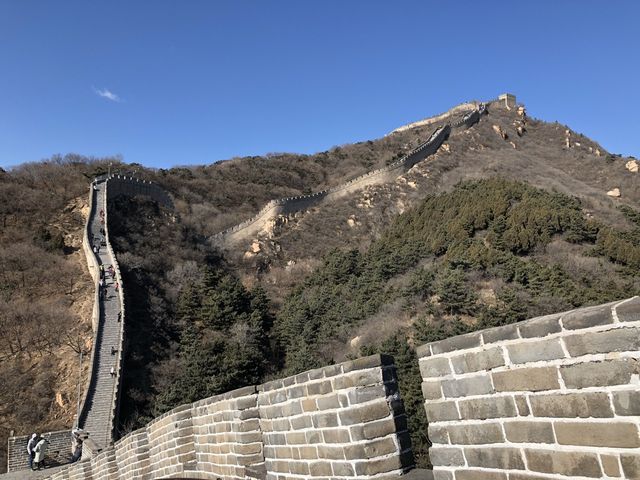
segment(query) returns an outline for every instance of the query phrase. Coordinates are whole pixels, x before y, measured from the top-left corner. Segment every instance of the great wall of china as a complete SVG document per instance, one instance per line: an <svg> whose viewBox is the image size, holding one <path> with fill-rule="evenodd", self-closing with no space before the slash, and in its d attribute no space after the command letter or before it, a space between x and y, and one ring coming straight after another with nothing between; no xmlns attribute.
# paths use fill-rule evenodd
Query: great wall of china
<svg viewBox="0 0 640 480"><path fill-rule="evenodd" d="M83 397L78 423L90 433L81 460L37 477L55 480L158 479L162 478L209 479L393 478L407 475L413 465L407 422L391 356L377 355L305 372L292 377L243 388L179 407L150 422L147 426L113 442L118 406L125 312L123 289L115 256L108 240L106 195L148 195L168 208L172 200L156 185L126 177L100 177L90 195L90 212L85 231L85 254L96 287L91 379ZM440 480L583 480L589 478L640 479L640 297L557 314L451 338L417 347L428 424L422 426L433 444L429 451L434 470L419 477ZM34 478L26 471L26 437L9 438L9 471L20 475L12 478ZM119 292L110 284L103 299L98 292L99 262L114 264ZM98 257L90 250L101 208L104 212L106 252ZM107 408L92 408L100 377L115 366L105 397ZM107 353L104 339L110 331L116 331L117 356ZM62 451L70 432L53 432L51 442ZM298 197L284 200L287 208L306 205ZM435 145L438 129L423 148ZM478 120L466 115L458 124Z"/></svg>

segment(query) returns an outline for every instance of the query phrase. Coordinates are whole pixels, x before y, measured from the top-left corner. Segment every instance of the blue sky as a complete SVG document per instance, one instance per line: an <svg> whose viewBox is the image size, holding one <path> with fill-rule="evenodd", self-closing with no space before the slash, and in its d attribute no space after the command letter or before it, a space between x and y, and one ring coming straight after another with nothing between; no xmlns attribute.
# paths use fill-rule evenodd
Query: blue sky
<svg viewBox="0 0 640 480"><path fill-rule="evenodd" d="M505 91L514 92L532 115L550 121L558 120L598 141L614 153L640 156L640 39L638 32L640 1L546 1L524 2L472 1L272 1L70 1L0 0L0 166L5 167L69 152L98 156L121 154L125 161L156 167L209 163L230 157L288 151L310 153L346 143L379 137L398 126L440 112L466 100L492 98Z"/></svg>

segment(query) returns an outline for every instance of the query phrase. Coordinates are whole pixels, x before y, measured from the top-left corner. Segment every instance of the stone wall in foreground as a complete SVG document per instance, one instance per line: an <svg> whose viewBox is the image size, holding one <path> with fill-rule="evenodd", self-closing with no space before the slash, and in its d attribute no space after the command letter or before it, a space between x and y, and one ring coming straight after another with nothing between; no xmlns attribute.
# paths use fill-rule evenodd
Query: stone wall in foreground
<svg viewBox="0 0 640 480"><path fill-rule="evenodd" d="M93 452L92 458L73 464L48 477L53 480L73 479L102 480L178 478L189 479L254 479L353 478L365 479L398 476L413 466L413 460L403 405L398 393L396 373L392 357L375 355L310 371L280 380L243 388L176 408L154 420L144 428L130 433L105 450Z"/></svg>
<svg viewBox="0 0 640 480"><path fill-rule="evenodd" d="M611 478L640 479L640 299L635 297L627 300L529 320L515 324L450 338L419 347L418 352L430 440L434 443L430 450L435 480L521 480Z"/></svg>

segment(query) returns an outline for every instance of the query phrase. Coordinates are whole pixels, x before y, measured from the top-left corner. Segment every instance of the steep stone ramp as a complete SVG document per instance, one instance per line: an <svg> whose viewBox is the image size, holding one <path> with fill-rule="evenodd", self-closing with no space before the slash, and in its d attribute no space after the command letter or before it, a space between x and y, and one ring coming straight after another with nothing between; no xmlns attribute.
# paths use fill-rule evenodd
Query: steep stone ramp
<svg viewBox="0 0 640 480"><path fill-rule="evenodd" d="M115 268L115 259L108 245L108 238L106 234L106 209L107 181L96 183L93 192L96 207L91 213L89 233L92 244L100 248L96 255L98 263L104 270L103 278L104 286L99 297L99 312L98 327L95 335L94 356L91 380L83 409L79 418L79 426L87 432L96 444L104 446L110 443L113 429L112 420L115 407L114 403L118 386L118 375L122 333L122 304L119 293L116 289L117 278L107 273L110 267Z"/></svg>

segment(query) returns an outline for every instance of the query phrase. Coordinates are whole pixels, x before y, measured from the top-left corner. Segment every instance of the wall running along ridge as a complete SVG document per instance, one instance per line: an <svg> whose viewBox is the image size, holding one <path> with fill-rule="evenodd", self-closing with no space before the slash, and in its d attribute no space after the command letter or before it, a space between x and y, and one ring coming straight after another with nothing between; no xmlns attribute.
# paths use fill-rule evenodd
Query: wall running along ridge
<svg viewBox="0 0 640 480"><path fill-rule="evenodd" d="M306 209L325 200L335 200L367 186L390 182L403 172L407 170L420 161L436 152L439 147L448 137L451 131L451 125L446 125L435 130L428 140L400 159L385 167L364 174L338 186L312 194L273 200L269 202L253 217L239 224L212 236L210 240L215 243L234 242L242 239L248 235L254 235L264 228L267 221L281 215L285 215ZM480 115L474 116L473 112L469 112L462 121L457 123L454 127L465 125L473 119L477 122Z"/></svg>
<svg viewBox="0 0 640 480"><path fill-rule="evenodd" d="M522 480L608 478L640 479L640 297L533 319L519 323L454 337L417 348L422 376L429 437L433 445L430 450L435 480Z"/></svg>
<svg viewBox="0 0 640 480"><path fill-rule="evenodd" d="M404 408L398 392L396 373L392 358L384 355L376 355L318 369L283 379L247 387L176 408L149 423L147 427L130 433L92 458L66 467L48 478L52 480L80 479L95 480L180 478L199 479L254 479L353 478L368 479L397 476L412 467L413 461Z"/></svg>

